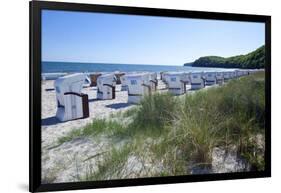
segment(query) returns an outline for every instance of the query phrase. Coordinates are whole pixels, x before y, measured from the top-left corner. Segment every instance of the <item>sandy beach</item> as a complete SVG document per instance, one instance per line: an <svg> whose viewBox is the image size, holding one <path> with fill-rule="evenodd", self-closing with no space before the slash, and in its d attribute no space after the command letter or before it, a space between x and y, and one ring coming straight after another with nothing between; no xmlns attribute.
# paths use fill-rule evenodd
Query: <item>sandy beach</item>
<svg viewBox="0 0 281 193"><path fill-rule="evenodd" d="M42 83L42 127L42 178L44 183L51 183L80 181L82 176L88 173L89 167L93 170L95 170L96 162L99 162L103 157L99 155L99 159L90 159L97 155L102 154L114 147L122 146L123 141L115 141L114 143L106 137L100 137L94 140L86 138L80 138L66 142L62 144L58 144L58 139L66 135L70 132L81 128L87 125L94 119L107 118L114 114L127 110L136 105L127 103L128 97L127 91L121 91L121 85L116 85L116 98L112 100L97 100L97 87L87 87L82 89L82 93L88 94L89 100L89 107L90 115L88 118L69 121L61 122L55 117L57 108L56 95L54 88L54 80L44 80ZM124 171L124 177L137 177L138 170L140 170L140 162L132 157L128 161L127 171ZM165 84L160 80L157 88L158 92L167 92ZM190 90L190 85L187 85L188 94L195 92ZM136 172L136 174L132 174L132 170ZM161 170L161 165L157 167ZM209 89L209 86L204 88L205 89Z"/></svg>
<svg viewBox="0 0 281 193"><path fill-rule="evenodd" d="M47 81L43 81L42 88L42 115L41 113L42 119L42 147L47 148L54 143L57 139L73 129L83 127L93 119L96 118L106 118L111 114L116 112L123 111L131 107L132 105L127 103L127 91L121 91L120 85L117 85L117 91L116 98L112 100L97 100L96 97L97 92L96 87L90 87L82 89L82 93L88 94L89 100L89 108L90 114L89 118L83 119L74 120L65 122L59 122L55 116L57 108L56 95L53 85L54 81L49 80Z"/></svg>
<svg viewBox="0 0 281 193"><path fill-rule="evenodd" d="M82 93L88 94L89 100L89 108L90 114L89 118L74 120L65 122L61 122L55 117L57 108L56 95L54 88L54 80L44 80L42 83L42 110L41 114L42 118L41 126L42 132L42 173L43 181L48 182L48 181L59 182L74 181L79 180L78 176L71 176L74 174L82 174L86 173L86 165L88 164L83 161L84 160L103 151L114 144L109 144L106 138L95 141L83 138L75 140L58 145L58 139L64 136L73 130L78 129L90 123L93 119L102 118L106 118L115 113L124 111L136 105L127 103L128 98L127 91L121 91L121 85L116 85L116 98L112 100L96 100L97 91L96 87L88 87L82 89ZM165 86L162 81L158 86L159 92L166 92Z"/></svg>
<svg viewBox="0 0 281 193"><path fill-rule="evenodd" d="M137 105L127 103L128 97L127 91L121 91L121 85L116 85L116 98L112 100L97 100L97 91L96 87L87 87L82 89L82 93L88 94L90 115L89 118L61 122L55 117L57 108L56 97L53 80L44 80L42 83L42 148L42 179L43 183L53 183L83 181L87 180L87 176L98 170L99 164L104 162L105 154L113 149L123 149L129 141L123 140L113 140L109 136L103 135L88 137L77 137L59 144L59 139L66 136L71 132L78 130L90 123L95 119L104 119L111 118ZM150 177L155 173L160 173L163 169L163 164L160 162L156 162L150 158L149 152L143 152L143 159L134 155L130 155L120 171L119 177L109 176L103 179L126 178ZM234 149L227 153L223 149L215 148L212 154L213 159L212 163L213 169L216 173L220 173L236 171L242 171L250 169L246 162L239 160ZM166 86L160 79L158 82L157 92L167 92ZM196 92L196 90L190 90L190 85L187 85L187 94L191 94ZM200 173L202 171L195 168L190 173ZM145 139L147 143L157 143L149 138ZM206 86L203 90L213 87L220 86L216 84L212 86ZM181 94L179 97L185 96ZM152 168L149 170L146 168Z"/></svg>

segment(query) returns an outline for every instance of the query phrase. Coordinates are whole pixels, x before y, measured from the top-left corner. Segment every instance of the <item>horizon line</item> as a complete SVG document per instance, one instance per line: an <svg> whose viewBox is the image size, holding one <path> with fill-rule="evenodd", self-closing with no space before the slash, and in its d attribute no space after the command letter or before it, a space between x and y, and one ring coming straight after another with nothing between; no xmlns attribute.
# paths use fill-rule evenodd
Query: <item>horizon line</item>
<svg viewBox="0 0 281 193"><path fill-rule="evenodd" d="M132 63L118 63L102 62L88 62L78 61L80 62L74 61L69 62L71 61L45 61L47 60L43 61L43 60L40 62L51 62L55 63L53 62L62 63L74 63L89 64L115 64L119 65L117 64L130 65L143 65L150 66L148 65L159 66L182 66L186 63L184 63L181 65L164 64L148 64Z"/></svg>

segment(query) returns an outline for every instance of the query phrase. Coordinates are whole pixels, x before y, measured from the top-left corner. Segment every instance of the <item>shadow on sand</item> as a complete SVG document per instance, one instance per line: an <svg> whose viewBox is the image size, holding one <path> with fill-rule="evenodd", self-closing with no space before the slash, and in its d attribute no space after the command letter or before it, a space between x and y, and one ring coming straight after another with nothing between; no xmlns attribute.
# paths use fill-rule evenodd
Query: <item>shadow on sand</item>
<svg viewBox="0 0 281 193"><path fill-rule="evenodd" d="M93 98L92 99L88 99L89 104L91 102L99 101L101 99Z"/></svg>
<svg viewBox="0 0 281 193"><path fill-rule="evenodd" d="M53 117L49 117L41 120L41 125L44 126L54 125L61 122L62 121L59 121L54 115Z"/></svg>
<svg viewBox="0 0 281 193"><path fill-rule="evenodd" d="M129 103L118 103L114 104L106 105L106 107L115 109L119 109L127 107L133 105Z"/></svg>
<svg viewBox="0 0 281 193"><path fill-rule="evenodd" d="M46 88L45 91L54 91L56 89L52 88Z"/></svg>

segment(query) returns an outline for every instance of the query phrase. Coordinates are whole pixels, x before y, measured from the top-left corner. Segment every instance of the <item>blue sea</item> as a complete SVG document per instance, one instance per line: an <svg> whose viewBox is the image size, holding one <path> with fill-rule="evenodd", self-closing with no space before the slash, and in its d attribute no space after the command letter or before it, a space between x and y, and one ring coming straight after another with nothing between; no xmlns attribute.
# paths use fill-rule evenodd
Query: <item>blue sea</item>
<svg viewBox="0 0 281 193"><path fill-rule="evenodd" d="M130 64L124 64L92 63L86 63L64 62L42 62L42 73L64 73L85 72L113 72L117 71L126 72L148 71L151 72L172 71L202 71L223 70L219 68L208 68L192 67L188 66L158 65L152 65Z"/></svg>

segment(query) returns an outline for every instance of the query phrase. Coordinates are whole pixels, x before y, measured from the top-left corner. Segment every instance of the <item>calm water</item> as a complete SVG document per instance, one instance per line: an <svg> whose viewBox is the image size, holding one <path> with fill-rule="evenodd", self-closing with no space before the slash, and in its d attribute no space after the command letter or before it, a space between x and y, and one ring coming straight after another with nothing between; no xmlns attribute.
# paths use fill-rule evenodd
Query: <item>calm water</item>
<svg viewBox="0 0 281 193"><path fill-rule="evenodd" d="M189 67L180 66L154 65L147 65L125 64L112 64L90 63L81 63L59 62L42 62L42 73L60 73L64 72L68 73L79 72L108 72L121 71L125 72L140 71L149 71L153 72L170 71L203 71L219 70L219 68L211 68Z"/></svg>

